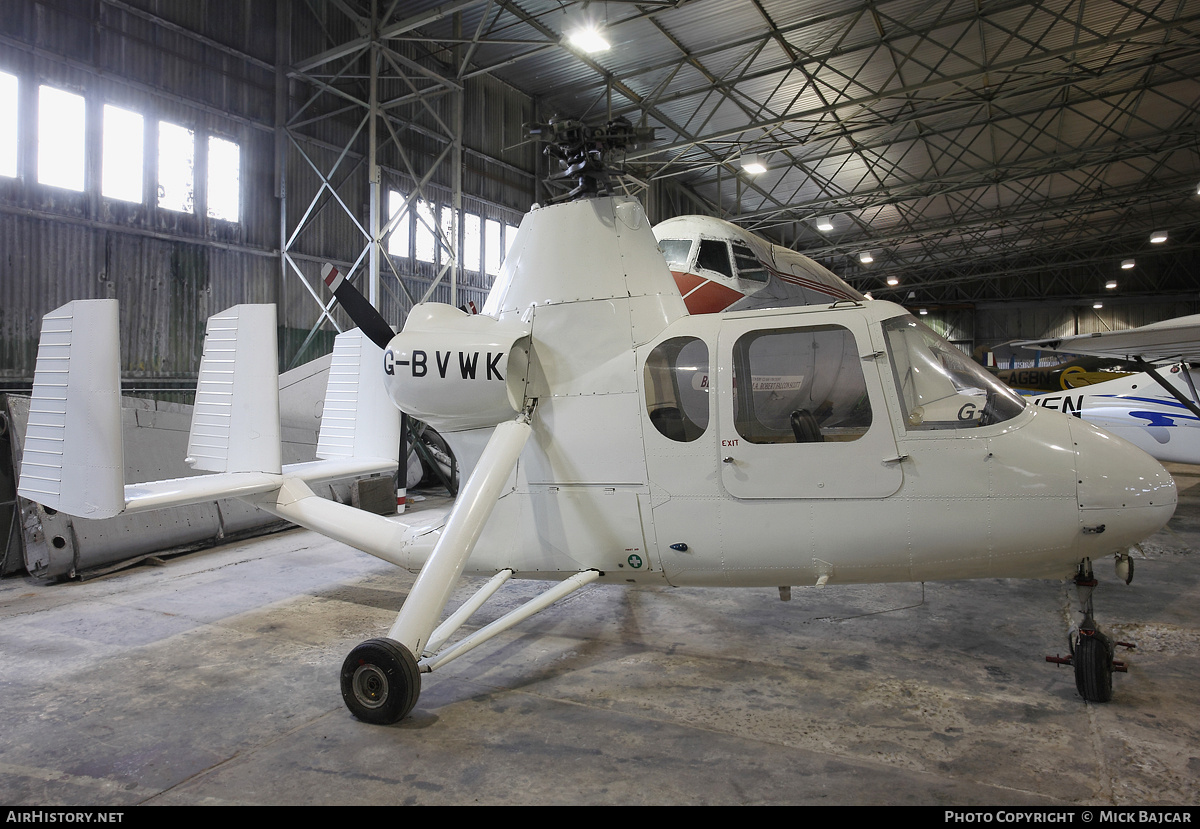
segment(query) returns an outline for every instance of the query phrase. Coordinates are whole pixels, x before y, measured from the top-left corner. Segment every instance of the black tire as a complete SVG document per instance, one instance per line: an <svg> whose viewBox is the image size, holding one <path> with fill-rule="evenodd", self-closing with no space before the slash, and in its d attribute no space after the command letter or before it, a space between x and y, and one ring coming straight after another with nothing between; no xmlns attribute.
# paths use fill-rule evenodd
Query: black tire
<svg viewBox="0 0 1200 829"><path fill-rule="evenodd" d="M346 658L341 669L340 682L343 699L347 707L356 718L366 723L385 725L397 722L410 712L418 700L421 685L420 672L415 658L405 646L393 640L383 638L366 641L354 648Z"/></svg>
<svg viewBox="0 0 1200 829"><path fill-rule="evenodd" d="M1109 702L1113 695L1112 677L1113 669L1113 656L1111 644L1103 634L1096 633L1091 635L1081 635L1076 643L1072 660L1075 672L1077 690L1084 699L1091 702Z"/></svg>

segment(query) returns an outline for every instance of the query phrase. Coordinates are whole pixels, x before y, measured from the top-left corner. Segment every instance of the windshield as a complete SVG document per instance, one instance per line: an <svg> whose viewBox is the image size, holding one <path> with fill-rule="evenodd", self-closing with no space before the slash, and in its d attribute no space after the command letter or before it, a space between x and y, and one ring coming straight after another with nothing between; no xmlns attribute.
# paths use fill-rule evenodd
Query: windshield
<svg viewBox="0 0 1200 829"><path fill-rule="evenodd" d="M911 316L903 316L884 322L884 328L890 358L907 430L966 429L989 425L1009 420L1024 409L1025 401L976 364L966 355Z"/></svg>
<svg viewBox="0 0 1200 829"><path fill-rule="evenodd" d="M688 240L662 239L658 244L669 267L675 269L686 270L689 265L692 242Z"/></svg>

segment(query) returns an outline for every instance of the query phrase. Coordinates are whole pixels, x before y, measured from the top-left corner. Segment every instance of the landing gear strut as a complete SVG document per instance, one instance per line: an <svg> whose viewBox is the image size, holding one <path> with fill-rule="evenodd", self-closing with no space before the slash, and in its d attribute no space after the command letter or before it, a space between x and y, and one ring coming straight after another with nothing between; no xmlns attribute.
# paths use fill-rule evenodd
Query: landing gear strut
<svg viewBox="0 0 1200 829"><path fill-rule="evenodd" d="M1113 646L1111 640L1101 632L1094 619L1093 612L1092 594L1098 583L1092 570L1090 558L1081 561L1074 579L1084 619L1077 631L1072 633L1070 640L1077 691L1086 700L1093 702L1108 702L1112 699Z"/></svg>
<svg viewBox="0 0 1200 829"><path fill-rule="evenodd" d="M1125 663L1114 660L1115 645L1113 641L1101 631L1094 619L1092 594L1098 583L1094 575L1090 558L1084 558L1079 565L1074 581L1078 591L1080 610L1084 618L1078 627L1071 630L1068 637L1071 656L1066 658L1046 656L1046 661L1074 666L1077 691L1084 699L1091 702L1110 702L1113 695L1112 675L1114 671L1126 671ZM1115 643L1128 647L1134 647L1127 643Z"/></svg>
<svg viewBox="0 0 1200 829"><path fill-rule="evenodd" d="M392 724L413 710L421 691L421 669L414 654L424 654L439 617L487 521L522 450L532 432L530 422L536 401L530 401L516 420L498 424L449 515L434 546L404 602L387 638L368 640L352 650L343 663L340 678L344 702L355 717L370 724Z"/></svg>

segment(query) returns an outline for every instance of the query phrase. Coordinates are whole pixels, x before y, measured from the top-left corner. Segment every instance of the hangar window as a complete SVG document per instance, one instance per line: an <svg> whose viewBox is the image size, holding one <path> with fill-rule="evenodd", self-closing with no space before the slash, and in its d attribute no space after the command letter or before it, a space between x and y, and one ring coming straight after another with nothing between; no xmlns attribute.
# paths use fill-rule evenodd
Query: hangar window
<svg viewBox="0 0 1200 829"><path fill-rule="evenodd" d="M194 177L195 143L193 130L160 120L158 147L158 207L174 211L188 213L194 212Z"/></svg>
<svg viewBox="0 0 1200 829"><path fill-rule="evenodd" d="M107 198L138 203L143 202L144 119L141 114L106 104L103 109L102 164L102 195Z"/></svg>
<svg viewBox="0 0 1200 829"><path fill-rule="evenodd" d="M0 176L15 177L18 172L18 82L16 76L0 72Z"/></svg>
<svg viewBox="0 0 1200 829"><path fill-rule="evenodd" d="M647 411L651 422L659 433L674 441L689 442L703 436L709 421L709 368L708 347L704 341L693 337L675 337L662 342L653 349L647 359L644 370L644 381Z"/></svg>
<svg viewBox="0 0 1200 829"><path fill-rule="evenodd" d="M83 192L85 180L85 97L43 85L39 89L38 116L38 183Z"/></svg>
<svg viewBox="0 0 1200 829"><path fill-rule="evenodd" d="M387 237L387 250L390 255L405 258L410 257L410 216L406 199L404 194L391 189L388 194L388 211L390 232Z"/></svg>
<svg viewBox="0 0 1200 829"><path fill-rule="evenodd" d="M893 372L907 430L963 429L989 425L1011 419L1025 407L1023 400L981 368L966 355L911 316L902 316L886 322L884 327Z"/></svg>
<svg viewBox="0 0 1200 829"><path fill-rule="evenodd" d="M693 242L689 240L664 239L659 241L659 246L669 267L678 270L687 270L690 260L690 255Z"/></svg>
<svg viewBox="0 0 1200 829"><path fill-rule="evenodd" d="M442 205L441 210L441 230L438 247L440 260L444 265L459 258L454 253L458 247L458 235L456 217L456 212L450 205Z"/></svg>
<svg viewBox="0 0 1200 829"><path fill-rule="evenodd" d="M734 277L730 262L728 246L724 241L708 240L701 240L697 262L697 267L717 272L731 278Z"/></svg>
<svg viewBox="0 0 1200 829"><path fill-rule="evenodd" d="M504 232L505 257L506 259L515 239L518 228L515 226L506 224Z"/></svg>
<svg viewBox="0 0 1200 829"><path fill-rule="evenodd" d="M240 215L240 148L237 143L211 135L208 140L207 215L211 218L231 222L238 222Z"/></svg>
<svg viewBox="0 0 1200 829"><path fill-rule="evenodd" d="M484 260L486 273L490 275L499 274L502 258L501 223L496 220L489 219L485 222L484 245Z"/></svg>
<svg viewBox="0 0 1200 829"><path fill-rule="evenodd" d="M434 263L436 254L435 221L433 210L429 204L422 200L418 200L416 208L415 255L418 260L429 263Z"/></svg>
<svg viewBox="0 0 1200 829"><path fill-rule="evenodd" d="M733 348L735 425L740 435L751 443L797 443L858 440L871 426L872 416L858 349L851 331L839 326L822 326L809 328L756 330L739 337Z"/></svg>
<svg viewBox="0 0 1200 829"><path fill-rule="evenodd" d="M463 236L463 268L468 271L480 272L482 263L482 222L480 216L468 212L464 217Z"/></svg>

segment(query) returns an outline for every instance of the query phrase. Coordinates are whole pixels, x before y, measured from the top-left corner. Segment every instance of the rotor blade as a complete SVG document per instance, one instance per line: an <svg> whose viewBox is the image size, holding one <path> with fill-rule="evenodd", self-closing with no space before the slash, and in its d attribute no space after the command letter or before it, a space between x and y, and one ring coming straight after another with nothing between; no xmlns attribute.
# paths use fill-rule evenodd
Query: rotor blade
<svg viewBox="0 0 1200 829"><path fill-rule="evenodd" d="M322 270L322 278L353 322L370 340L382 349L386 349L395 333L383 317L353 285L330 263L325 263Z"/></svg>

